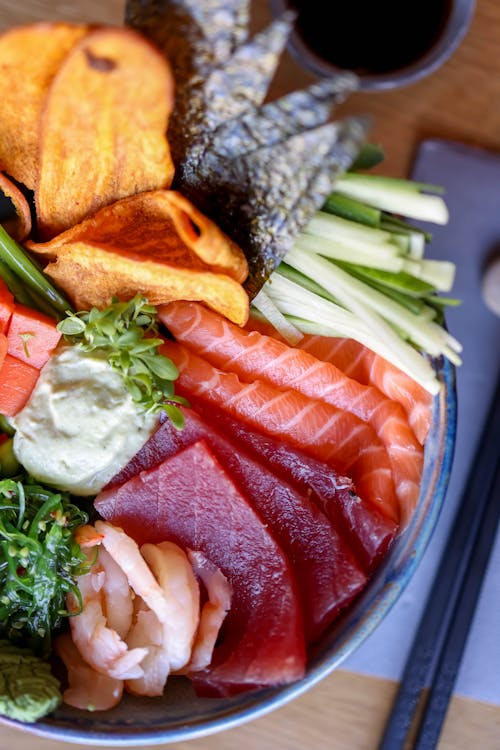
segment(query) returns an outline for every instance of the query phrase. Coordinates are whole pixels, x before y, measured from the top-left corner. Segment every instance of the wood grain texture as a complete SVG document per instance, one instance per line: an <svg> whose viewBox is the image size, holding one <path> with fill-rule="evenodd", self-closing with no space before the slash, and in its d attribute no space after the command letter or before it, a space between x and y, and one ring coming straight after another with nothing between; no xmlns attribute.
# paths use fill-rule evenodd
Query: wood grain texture
<svg viewBox="0 0 500 750"><path fill-rule="evenodd" d="M378 94L357 94L341 107L341 114L371 113L375 120L371 138L385 147L387 159L381 171L401 177L409 171L415 149L421 139L431 136L446 137L500 151L500 0L478 0L477 9L469 33L453 57L439 70L427 79L406 88ZM175 750L286 750L376 750L396 688L393 682L352 674L339 670L290 704L260 719L224 733L186 743L164 746ZM0 0L0 29L16 24L48 19L121 23L124 3L120 0L80 0L61 2L57 0ZM500 746L500 708L456 697L452 700L439 746L439 750L497 750ZM84 746L49 741L0 727L0 750L67 750ZM287 57L272 88L274 95L309 82L311 78ZM256 0L254 22L258 26L263 24L268 16L266 0Z"/></svg>
<svg viewBox="0 0 500 750"><path fill-rule="evenodd" d="M376 750L396 687L396 683L353 674L339 670L292 703L262 718L237 728L202 739L158 746L159 750L278 750ZM499 746L500 728L500 709L454 696L438 750L497 750ZM0 750L68 750L85 746L65 743L55 743L49 740L33 737L10 729L0 728Z"/></svg>

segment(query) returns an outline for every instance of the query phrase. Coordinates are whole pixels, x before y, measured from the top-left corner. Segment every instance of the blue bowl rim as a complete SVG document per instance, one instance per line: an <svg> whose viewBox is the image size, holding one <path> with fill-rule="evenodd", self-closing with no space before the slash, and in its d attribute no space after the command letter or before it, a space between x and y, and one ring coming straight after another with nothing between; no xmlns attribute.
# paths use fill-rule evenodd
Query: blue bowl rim
<svg viewBox="0 0 500 750"><path fill-rule="evenodd" d="M50 717L33 724L26 724L0 716L0 724L14 728L43 738L88 745L113 746L148 746L196 739L230 729L264 716L288 703L308 690L332 672L365 641L397 601L416 571L431 538L440 515L450 477L455 443L457 414L455 369L446 359L435 360L436 372L444 386L435 398L433 408L433 437L441 441L440 468L427 492L429 507L421 521L416 516L399 537L361 595L360 600L366 599L368 605L366 614L352 618L345 633L335 642L336 632L345 630L345 618L340 618L334 628L331 639L318 653L312 656L305 678L294 683L245 694L243 708L225 711L214 718L193 723L177 722L178 726L153 731L145 725L138 730L131 726L122 733L112 733L89 729L85 720L82 728L54 723ZM411 548L395 567L393 562L410 541Z"/></svg>

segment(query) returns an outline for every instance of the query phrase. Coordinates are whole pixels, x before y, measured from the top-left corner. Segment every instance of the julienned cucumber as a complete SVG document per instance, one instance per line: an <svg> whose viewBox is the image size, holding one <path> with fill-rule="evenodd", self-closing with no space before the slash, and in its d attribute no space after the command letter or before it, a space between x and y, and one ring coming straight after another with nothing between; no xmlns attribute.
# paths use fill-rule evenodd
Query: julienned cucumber
<svg viewBox="0 0 500 750"><path fill-rule="evenodd" d="M336 192L328 198L322 210L313 217L262 291L266 298L267 314L258 296L254 303L291 344L296 343L300 332L354 338L378 353L407 373L434 394L441 387L425 354L446 357L455 364L460 364L460 345L441 324L443 306L458 304L458 300L439 296L439 292L451 290L456 270L453 263L424 259L424 252L431 235L405 220L414 218L446 224L448 212L439 187L409 181L362 174L349 173L336 182Z"/></svg>

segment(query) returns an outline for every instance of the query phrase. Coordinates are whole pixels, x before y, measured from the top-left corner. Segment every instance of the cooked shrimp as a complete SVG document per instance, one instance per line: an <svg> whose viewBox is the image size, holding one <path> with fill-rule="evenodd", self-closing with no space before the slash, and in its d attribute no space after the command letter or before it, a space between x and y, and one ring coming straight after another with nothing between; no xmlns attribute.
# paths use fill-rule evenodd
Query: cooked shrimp
<svg viewBox="0 0 500 750"><path fill-rule="evenodd" d="M123 640L131 628L133 613L133 604L130 589L126 575L105 549L100 547L98 557L98 562L104 573L104 580L102 589L106 614L109 627L117 632Z"/></svg>
<svg viewBox="0 0 500 750"><path fill-rule="evenodd" d="M83 660L69 633L58 636L54 644L55 653L61 658L67 670L69 686L63 693L63 701L73 707L85 710L106 710L115 707L119 702L122 696L124 682L97 672Z"/></svg>
<svg viewBox="0 0 500 750"><path fill-rule="evenodd" d="M109 626L104 610L104 589L106 578L106 574L98 559L88 574L79 577L77 582L82 596L82 612L70 618L70 626L73 640L84 661L98 672L119 679L125 679L141 677L143 673L140 663L148 651L140 648L131 650L116 631ZM78 610L78 603L74 594L68 594L68 608L73 611Z"/></svg>
<svg viewBox="0 0 500 750"><path fill-rule="evenodd" d="M137 695L156 696L162 695L170 669L170 663L166 639L165 627L158 619L154 612L147 607L141 598L137 596L134 602L135 616L135 621L127 637L128 648L145 647L149 651L141 663L144 673L143 677L126 681L126 690Z"/></svg>
<svg viewBox="0 0 500 750"><path fill-rule="evenodd" d="M100 544L102 540L102 534L98 534L93 526L86 524L77 528L74 535L76 541L82 549L86 549L91 548Z"/></svg>
<svg viewBox="0 0 500 750"><path fill-rule="evenodd" d="M156 615L161 623L167 622L169 614L169 607L162 589L142 556L137 543L121 529L103 521L97 521L95 525L97 532L103 535L102 544L125 574L129 584L137 595L141 597L147 605Z"/></svg>
<svg viewBox="0 0 500 750"><path fill-rule="evenodd" d="M187 550L187 555L195 573L202 581L206 589L209 598L202 608L199 625L190 661L186 671L194 672L203 669L209 665L211 661L214 647L222 624L231 604L231 587L224 574L199 551Z"/></svg>
<svg viewBox="0 0 500 750"><path fill-rule="evenodd" d="M141 553L156 577L165 595L168 611L165 623L167 648L170 656L170 665L172 670L178 670L187 664L190 660L192 648L199 621L200 595L199 586L187 557L181 548L171 542L163 542L157 545L151 544L144 544L141 548Z"/></svg>

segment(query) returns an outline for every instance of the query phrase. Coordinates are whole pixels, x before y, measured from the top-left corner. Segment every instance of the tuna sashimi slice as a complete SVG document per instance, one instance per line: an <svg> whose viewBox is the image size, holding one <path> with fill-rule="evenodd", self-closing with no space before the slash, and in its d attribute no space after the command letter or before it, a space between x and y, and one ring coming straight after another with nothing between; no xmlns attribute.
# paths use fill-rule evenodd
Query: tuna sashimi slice
<svg viewBox="0 0 500 750"><path fill-rule="evenodd" d="M162 353L175 362L179 370L179 377L176 382L176 389L186 397L197 396L215 405L222 406L234 417L242 420L253 427L284 440L334 467L341 474L352 476L358 493L376 506L395 522L399 522L399 507L395 492L391 468L387 452L372 427L352 414L320 401L309 398L293 390L280 390L258 380L250 384L242 383L235 374L222 372L177 342L166 340L161 348Z"/></svg>
<svg viewBox="0 0 500 750"><path fill-rule="evenodd" d="M252 429L238 420L233 419L222 409L208 404L199 399L192 399L192 405L204 418L265 464L274 472L299 488L302 493L310 496L346 539L367 572L372 572L388 549L398 530L397 525L375 507L356 495L352 482L349 478L338 475L330 466L313 458L283 442Z"/></svg>
<svg viewBox="0 0 500 750"><path fill-rule="evenodd" d="M432 415L432 395L405 373L365 346L351 339L310 335L304 335L296 346L325 362L330 362L350 377L365 385L372 385L389 398L399 403L406 412L409 423L419 442L423 445L431 425ZM279 338L279 334L269 324L253 318L247 323L247 329L256 330Z"/></svg>
<svg viewBox="0 0 500 750"><path fill-rule="evenodd" d="M410 427L405 413L400 404L385 397L378 389L364 385L346 375L332 363L323 361L306 352L257 331L248 332L233 324L222 316L209 310L199 303L179 301L163 306L159 315L176 339L216 367L227 372L234 372L244 383L258 379L280 389L294 389L308 397L318 399L351 413L371 425L386 448L391 466L402 516L405 522L409 520L418 501L423 465L423 450Z"/></svg>
<svg viewBox="0 0 500 750"><path fill-rule="evenodd" d="M365 585L367 579L345 541L320 509L308 496L308 491L301 491L276 475L211 424L209 420L205 420L192 409L184 409L185 427L180 431L174 428L169 420L164 422L124 470L111 481L113 485L119 484L141 471L148 469L201 439L205 439L214 455L270 529L292 564L301 597L307 642L312 642Z"/></svg>
<svg viewBox="0 0 500 750"><path fill-rule="evenodd" d="M198 550L222 571L232 587L232 605L224 624L222 642L215 650L211 666L196 675L197 690L204 691L204 680L208 680L210 693L224 695L261 685L285 684L302 677L305 669L305 651L301 611L292 572L286 556L260 519L217 461L204 441L199 441L150 470L143 472L119 487L103 491L95 501L96 509L104 518L121 527L140 544L147 541L155 543L170 540L184 548Z"/></svg>

